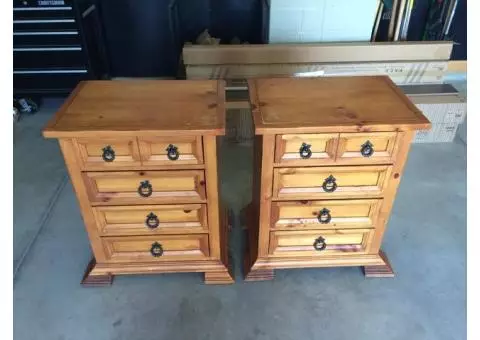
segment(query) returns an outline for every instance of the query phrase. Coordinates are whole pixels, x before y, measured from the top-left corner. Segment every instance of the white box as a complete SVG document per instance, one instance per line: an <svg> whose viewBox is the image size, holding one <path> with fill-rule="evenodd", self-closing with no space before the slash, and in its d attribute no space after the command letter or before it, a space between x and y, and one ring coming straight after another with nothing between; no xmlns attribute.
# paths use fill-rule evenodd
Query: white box
<svg viewBox="0 0 480 340"><path fill-rule="evenodd" d="M432 143L451 142L454 140L459 124L457 123L439 123L437 124L432 124L431 130L425 131L426 130L417 131L414 138L413 143Z"/></svg>

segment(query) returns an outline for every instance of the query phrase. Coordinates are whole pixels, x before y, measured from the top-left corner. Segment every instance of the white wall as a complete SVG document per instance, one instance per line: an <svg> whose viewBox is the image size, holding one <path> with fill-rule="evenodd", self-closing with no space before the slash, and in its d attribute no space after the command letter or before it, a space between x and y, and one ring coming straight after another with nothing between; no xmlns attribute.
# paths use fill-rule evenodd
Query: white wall
<svg viewBox="0 0 480 340"><path fill-rule="evenodd" d="M378 0L271 0L269 43L304 43L344 41L369 41L377 12Z"/></svg>

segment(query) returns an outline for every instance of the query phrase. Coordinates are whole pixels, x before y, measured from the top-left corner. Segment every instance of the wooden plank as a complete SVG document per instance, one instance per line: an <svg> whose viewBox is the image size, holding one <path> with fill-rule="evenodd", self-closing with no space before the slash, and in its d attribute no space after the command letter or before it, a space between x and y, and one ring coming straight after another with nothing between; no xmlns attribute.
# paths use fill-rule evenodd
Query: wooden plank
<svg viewBox="0 0 480 340"><path fill-rule="evenodd" d="M365 42L343 43L303 44L276 44L254 45L225 45L209 46L195 45L183 47L183 58L185 65L253 64L302 63L329 63L389 61L424 60L449 60L453 46L452 41L433 42L421 41L423 42Z"/></svg>

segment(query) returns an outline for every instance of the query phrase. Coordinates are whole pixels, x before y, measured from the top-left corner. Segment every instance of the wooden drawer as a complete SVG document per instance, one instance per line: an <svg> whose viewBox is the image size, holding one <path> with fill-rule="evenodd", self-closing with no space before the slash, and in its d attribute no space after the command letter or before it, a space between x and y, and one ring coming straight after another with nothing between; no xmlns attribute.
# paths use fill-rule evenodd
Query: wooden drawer
<svg viewBox="0 0 480 340"><path fill-rule="evenodd" d="M203 164L202 137L198 136L185 137L138 137L141 156L143 165L176 165L199 164Z"/></svg>
<svg viewBox="0 0 480 340"><path fill-rule="evenodd" d="M86 184L90 200L93 205L152 204L159 203L169 204L182 203L201 203L205 202L205 191L204 172L201 170L179 170L175 171L146 171L112 172L89 172L83 173L84 180Z"/></svg>
<svg viewBox="0 0 480 340"><path fill-rule="evenodd" d="M270 233L269 254L273 256L314 256L343 255L364 253L368 253L368 245L375 229L337 229L335 230L309 231L276 231Z"/></svg>
<svg viewBox="0 0 480 340"><path fill-rule="evenodd" d="M335 159L335 154L338 142L338 133L334 133L332 134L294 134L276 135L275 157L275 163L281 164L304 165L333 163Z"/></svg>
<svg viewBox="0 0 480 340"><path fill-rule="evenodd" d="M113 169L125 167L137 166L141 165L138 146L136 138L128 138L116 137L114 138L75 138L74 143L80 163L83 170L94 169Z"/></svg>
<svg viewBox="0 0 480 340"><path fill-rule="evenodd" d="M314 229L351 228L373 228L379 211L382 200L380 199L362 200L333 200L311 201L298 201L272 202L272 228L277 230Z"/></svg>
<svg viewBox="0 0 480 340"><path fill-rule="evenodd" d="M305 200L317 198L346 197L344 198L374 196L382 195L391 171L391 166L340 166L336 167L318 167L296 168L274 168L273 199Z"/></svg>
<svg viewBox="0 0 480 340"><path fill-rule="evenodd" d="M102 236L131 235L171 234L200 233L208 232L206 209L206 204L184 204L182 205L163 205L141 206L100 206L93 209L99 232Z"/></svg>
<svg viewBox="0 0 480 340"><path fill-rule="evenodd" d="M168 261L195 260L208 258L209 254L208 235L204 234L191 234L189 235L165 235L159 236L105 237L101 239L106 253L107 260L111 262L143 262L150 261L154 262L161 261Z"/></svg>
<svg viewBox="0 0 480 340"><path fill-rule="evenodd" d="M377 132L375 133L342 133L341 132L336 155L336 161L344 163L360 163L373 162L377 163L382 162L389 163L393 161L394 157L394 150L397 133L395 132Z"/></svg>

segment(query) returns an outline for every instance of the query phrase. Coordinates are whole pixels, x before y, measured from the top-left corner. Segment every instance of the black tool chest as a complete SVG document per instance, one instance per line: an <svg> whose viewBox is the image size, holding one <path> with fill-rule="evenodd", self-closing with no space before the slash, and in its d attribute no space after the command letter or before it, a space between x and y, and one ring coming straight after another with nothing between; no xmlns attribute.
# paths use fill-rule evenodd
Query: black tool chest
<svg viewBox="0 0 480 340"><path fill-rule="evenodd" d="M102 30L99 18L98 7L93 0L14 0L13 13L13 65L14 69L13 84L15 96L39 96L68 94L81 80L108 78L109 70L106 52L104 47Z"/></svg>

